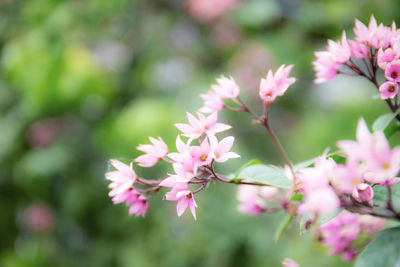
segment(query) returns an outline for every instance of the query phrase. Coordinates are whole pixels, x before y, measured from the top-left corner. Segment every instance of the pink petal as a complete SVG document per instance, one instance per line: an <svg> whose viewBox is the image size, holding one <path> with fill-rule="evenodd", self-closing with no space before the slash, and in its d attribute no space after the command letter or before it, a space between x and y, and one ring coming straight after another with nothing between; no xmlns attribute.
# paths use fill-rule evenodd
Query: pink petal
<svg viewBox="0 0 400 267"><path fill-rule="evenodd" d="M184 213L187 208L189 204L189 202L187 198L183 198L179 200L178 201L176 208L177 214L179 217Z"/></svg>

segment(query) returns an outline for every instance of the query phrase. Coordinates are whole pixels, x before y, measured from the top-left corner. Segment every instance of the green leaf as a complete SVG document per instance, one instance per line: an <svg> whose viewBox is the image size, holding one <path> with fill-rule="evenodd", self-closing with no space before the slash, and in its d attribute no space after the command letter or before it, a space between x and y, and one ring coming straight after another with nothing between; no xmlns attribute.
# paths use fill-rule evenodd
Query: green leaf
<svg viewBox="0 0 400 267"><path fill-rule="evenodd" d="M295 202L301 202L303 200L304 196L304 195L300 193L295 193L297 194L293 194L290 200L290 201Z"/></svg>
<svg viewBox="0 0 400 267"><path fill-rule="evenodd" d="M294 217L293 215L285 214L284 218L281 220L276 231L274 235L274 242L276 242L277 243L280 239L282 235L287 228L290 223L293 219Z"/></svg>
<svg viewBox="0 0 400 267"><path fill-rule="evenodd" d="M281 188L289 189L292 188L293 184L284 174L284 173L277 169L273 167L265 165L258 164L256 165L252 165L243 169L237 176L234 180L240 180L245 179L250 181Z"/></svg>
<svg viewBox="0 0 400 267"><path fill-rule="evenodd" d="M378 206L385 207L386 205L388 194L387 188L379 185L375 185L373 188L374 192L373 203ZM400 184L398 183L391 187L392 201L393 207L398 211L400 211Z"/></svg>
<svg viewBox="0 0 400 267"><path fill-rule="evenodd" d="M374 238L367 246L358 257L354 267L374 267L387 266L400 267L400 227L395 227L383 231L376 235Z"/></svg>
<svg viewBox="0 0 400 267"><path fill-rule="evenodd" d="M240 168L236 171L235 176L236 177L238 177L239 173L246 168L253 165L260 165L264 164L259 160L257 159L253 159L251 160L245 164Z"/></svg>
<svg viewBox="0 0 400 267"><path fill-rule="evenodd" d="M399 114L400 110L396 111L398 112L393 113L389 113L382 115L375 120L372 127L374 132L383 131L398 114Z"/></svg>
<svg viewBox="0 0 400 267"><path fill-rule="evenodd" d="M315 158L313 158L306 161L302 162L301 162L293 166L294 171L296 172L301 169L312 166L314 164Z"/></svg>
<svg viewBox="0 0 400 267"><path fill-rule="evenodd" d="M400 124L399 122L395 122L397 123L391 125L387 127L384 131L385 136L389 139L390 137L398 131L400 130Z"/></svg>

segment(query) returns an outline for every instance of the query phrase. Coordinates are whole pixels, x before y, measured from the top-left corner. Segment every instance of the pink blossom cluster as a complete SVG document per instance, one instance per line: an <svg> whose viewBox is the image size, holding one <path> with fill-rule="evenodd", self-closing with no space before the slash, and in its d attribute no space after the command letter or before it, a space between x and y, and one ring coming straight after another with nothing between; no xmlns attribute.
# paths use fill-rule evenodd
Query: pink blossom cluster
<svg viewBox="0 0 400 267"><path fill-rule="evenodd" d="M225 106L223 99L230 99L235 100L239 96L240 90L239 86L236 84L235 80L231 77L227 78L223 76L217 79L217 85L211 85L211 90L207 93L199 96L203 99L204 105L199 111L206 113L215 112L222 110Z"/></svg>
<svg viewBox="0 0 400 267"><path fill-rule="evenodd" d="M203 105L195 115L186 112L188 123L176 123L175 126L180 132L176 140L176 152L169 152L169 148L161 138L149 137L151 144L138 145L137 150L145 153L134 159L138 166L147 168L152 167L161 160L167 162L172 165L173 172L169 173L166 178L158 180L148 180L137 176L133 168L133 163L127 165L115 159L111 160L111 165L115 169L106 173L106 179L112 182L109 186L111 190L109 194L115 204L124 203L129 207L129 213L137 216L146 214L149 199L157 192L163 188L170 188L164 195L165 200L177 202L176 210L179 217L189 208L189 209L196 220L196 203L194 195L207 187L212 180L217 180L222 182L231 183L230 179L216 173L214 169L214 163L223 163L230 159L240 157L237 153L230 151L234 142L234 136L229 136L221 139L217 139L217 134L232 129L230 125L218 122L218 112L225 108L231 110L242 112L250 112L249 108L239 97L240 89L233 78L221 76L212 86L209 92L200 96L203 100ZM274 73L269 71L267 77L260 82L260 97L266 107L275 101L276 97L281 96L285 93L289 86L295 82L295 78L289 77L293 64L287 67L283 65ZM243 185L239 190L239 197L242 203L238 210L253 214L259 214L268 210L264 200L273 200L279 190L274 187ZM264 123L257 117L260 124ZM224 102L230 100L230 104ZM196 189L191 188L197 185Z"/></svg>
<svg viewBox="0 0 400 267"><path fill-rule="evenodd" d="M341 254L345 260L352 260L357 255L358 249L354 243L361 234L365 234L372 235L380 231L386 225L386 219L378 218L368 215L362 215L344 210L334 218L328 222L314 229L319 241L323 244L331 249L330 254Z"/></svg>
<svg viewBox="0 0 400 267"><path fill-rule="evenodd" d="M397 29L394 21L390 27L382 24L378 25L374 16L371 16L368 26L356 19L354 28L355 40L347 39L345 31L343 32L341 40L336 42L328 39L328 45L326 51L321 51L315 52L316 59L313 64L316 75L315 83L322 83L334 78L338 74L360 75L365 77L377 84L376 73L378 68L383 69L386 81L379 86L380 95L382 99L391 99L398 95L398 83L400 80L400 52L399 47L400 43L400 30Z"/></svg>
<svg viewBox="0 0 400 267"><path fill-rule="evenodd" d="M341 152L331 155L327 151L306 167L296 171L271 127L268 116L270 107L279 96L283 96L296 79L289 76L294 65L281 65L276 72L269 70L265 78L260 79L259 94L263 109L263 115L257 115L240 97L240 88L233 77L220 76L207 93L200 95L204 105L194 114L187 112L187 123L178 123L174 125L180 132L176 139L176 152L171 152L162 138L149 138L151 143L137 146L137 150L144 153L133 161L140 167L152 167L160 161L168 162L173 169L162 179L150 180L139 177L133 169L133 162L128 165L116 160L110 160L113 169L106 173L106 179L110 181L110 196L115 204L124 203L129 207L129 214L146 215L149 199L159 191L167 189L163 199L176 202L176 212L179 217L189 208L195 220L197 204L194 196L209 186L212 181L216 181L238 185L237 198L239 202L238 210L243 213L257 215L284 209L291 217L306 218L305 228L318 224L321 217L340 213L324 224L316 227L314 231L324 245L330 247L332 254L341 254L347 260L354 258L358 251L354 244L361 233L371 235L381 230L384 226L386 218L400 219L400 213L395 210L391 202L391 188L400 180L397 176L400 170L400 146L392 148L383 132L370 132L364 120L359 120L356 133L356 140L342 140L336 143ZM368 27L357 20L354 30L356 40L348 40L344 31L341 41L335 42L329 39L327 50L314 53L318 59L313 63L316 73L316 83L326 82L340 73L365 77L375 85L394 114L399 110L397 96L400 79L400 33L393 22L391 27L378 24L372 15ZM225 110L248 113L254 119L253 124L263 126L281 155L285 164L282 178L290 180L289 186L285 189L269 186L274 183L265 183L245 177L230 179L216 172L214 164L240 157L237 153L231 151L235 140L233 136L219 138L220 133L231 129L230 125L218 121L220 111ZM374 199L375 187L382 187L387 190L387 201L385 206L378 206ZM386 80L380 85L377 80L377 69L383 69ZM288 259L283 262L284 266L299 266L292 260ZM335 161L335 156L340 157L342 161Z"/></svg>
<svg viewBox="0 0 400 267"><path fill-rule="evenodd" d="M230 136L226 137L219 141L215 134L225 131L231 128L229 125L217 122L218 114L215 112L207 116L197 112L197 117L187 112L188 124L179 123L174 125L181 131L182 136L189 138L186 143L182 141L179 134L176 143L177 152L167 154L172 163L174 173L169 174L167 178L160 182L160 186L172 189L164 195L164 199L171 201L177 201L177 213L180 217L188 207L196 220L196 215L195 208L197 207L193 194L199 192L189 190L189 183L202 183L203 185L198 189L200 190L210 182L208 177L213 169L212 164L215 162L223 163L230 159L239 157L238 154L230 151L234 142L234 137ZM194 140L197 144L193 146Z"/></svg>
<svg viewBox="0 0 400 267"><path fill-rule="evenodd" d="M259 94L261 99L266 103L270 104L274 102L277 96L283 96L287 90L297 79L289 76L291 71L293 67L293 65L286 66L282 65L274 74L270 69L265 79L261 79L260 86Z"/></svg>
<svg viewBox="0 0 400 267"><path fill-rule="evenodd" d="M387 140L383 132L370 133L364 120L360 118L357 129L357 141L347 140L338 141L338 145L346 159L346 164L341 164L337 163L331 158L327 158L325 154L315 160L314 166L302 169L299 171L297 176L301 184L301 191L306 198L304 202L298 207L298 214L311 214L315 216L330 214L334 212L342 206L354 203L362 204L372 207L373 203L372 199L374 194L373 185L392 186L400 180L396 176L400 169L400 146L391 149Z"/></svg>
<svg viewBox="0 0 400 267"><path fill-rule="evenodd" d="M129 208L129 214L134 214L138 216L142 215L144 217L146 213L148 206L148 198L133 186L137 179L138 178L134 170L133 171L132 162L129 166L117 160L113 159L110 160L111 164L116 170L112 171L106 173L106 179L111 181L109 187L111 190L109 194L114 204L124 203L131 208Z"/></svg>
<svg viewBox="0 0 400 267"><path fill-rule="evenodd" d="M240 203L238 207L238 211L244 213L255 215L260 215L265 212L268 212L268 202L275 203L279 202L281 198L279 195L279 189L275 187L269 186L242 185L238 185L237 198Z"/></svg>

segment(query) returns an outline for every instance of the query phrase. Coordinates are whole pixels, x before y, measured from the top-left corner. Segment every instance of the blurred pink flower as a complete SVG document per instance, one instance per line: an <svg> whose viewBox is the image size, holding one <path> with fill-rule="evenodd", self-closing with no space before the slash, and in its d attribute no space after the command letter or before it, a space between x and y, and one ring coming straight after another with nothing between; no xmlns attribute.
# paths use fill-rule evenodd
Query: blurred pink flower
<svg viewBox="0 0 400 267"><path fill-rule="evenodd" d="M365 58L368 54L368 46L365 44L361 42L358 42L353 40L349 40L348 43L349 44L352 56L358 59L360 59Z"/></svg>
<svg viewBox="0 0 400 267"><path fill-rule="evenodd" d="M221 110L223 109L225 105L222 99L221 99L213 92L211 91L206 94L201 94L200 96L203 100L203 107L200 108L199 111L205 113L210 113Z"/></svg>
<svg viewBox="0 0 400 267"><path fill-rule="evenodd" d="M306 195L306 200L299 206L298 211L299 214L312 214L316 216L326 214L330 214L338 210L340 206L340 202L338 197L334 191L329 187L324 187L316 190Z"/></svg>
<svg viewBox="0 0 400 267"><path fill-rule="evenodd" d="M377 62L378 66L382 69L384 69L394 60L399 58L399 51L391 48L388 48L384 50L381 47L378 51L377 56Z"/></svg>
<svg viewBox="0 0 400 267"><path fill-rule="evenodd" d="M370 206L374 205L373 204L373 200L374 192L372 188L369 184L363 183L361 184L360 184L353 190L352 197L357 201L361 203L366 203Z"/></svg>
<svg viewBox="0 0 400 267"><path fill-rule="evenodd" d="M211 85L211 88L219 98L223 99L228 98L226 99L231 99L235 98L239 95L240 91L240 89L233 78L231 77L227 78L222 75L221 77L216 79L218 84L216 85Z"/></svg>
<svg viewBox="0 0 400 267"><path fill-rule="evenodd" d="M400 146L396 147L392 150L383 132L377 132L373 134L370 133L364 120L361 118L358 123L356 137L357 141L345 140L338 141L338 146L344 153L349 160L354 161L360 161L363 165L363 179L368 182L375 184L379 184L386 185L387 182L392 183L398 182L396 176L400 169Z"/></svg>
<svg viewBox="0 0 400 267"><path fill-rule="evenodd" d="M129 212L130 215L135 214L137 218L140 214L144 218L148 208L148 202L146 197L142 195L139 196L139 197L135 199L130 202L126 202L126 203L129 207L130 205Z"/></svg>
<svg viewBox="0 0 400 267"><path fill-rule="evenodd" d="M136 174L133 169L132 162L129 166L115 159L111 159L110 162L113 167L117 169L116 171L110 171L106 173L106 179L111 181L111 184L109 186L111 189L109 196L112 197L122 194L134 184L137 178Z"/></svg>
<svg viewBox="0 0 400 267"><path fill-rule="evenodd" d="M50 230L53 228L54 220L52 212L48 206L44 204L34 204L29 206L28 207L28 208L24 211L23 218L25 225L33 231L38 232L45 232Z"/></svg>
<svg viewBox="0 0 400 267"><path fill-rule="evenodd" d="M266 200L270 201L275 202L279 201L278 196L278 192L279 192L278 188L267 186L242 185L241 185L239 185L237 191L237 198L240 203L238 207L238 212L245 213L255 215L260 215L267 211L267 204Z"/></svg>
<svg viewBox="0 0 400 267"><path fill-rule="evenodd" d="M351 247L351 243L359 236L360 232L360 215L349 212L345 210L331 220L315 229L315 231L320 237L321 242L326 246L331 248L331 254L342 254L345 260L349 260L353 259L356 253Z"/></svg>
<svg viewBox="0 0 400 267"><path fill-rule="evenodd" d="M282 266L285 267L300 267L300 265L292 259L288 258L285 258L282 263Z"/></svg>
<svg viewBox="0 0 400 267"><path fill-rule="evenodd" d="M385 226L388 220L381 218L368 215L361 215L360 218L360 225L361 231L371 235L375 234L382 230Z"/></svg>
<svg viewBox="0 0 400 267"><path fill-rule="evenodd" d="M341 43L340 41L336 42L332 41L333 40L328 40L328 45L327 49L331 56L333 61L343 64L347 62L350 59L351 55L351 50L347 40L345 32L343 31Z"/></svg>
<svg viewBox="0 0 400 267"><path fill-rule="evenodd" d="M337 75L338 71L337 69L339 68L341 64L334 61L332 58L330 53L326 51L320 51L314 53L317 59L316 60L312 62L316 76L314 83L323 83L334 78Z"/></svg>
<svg viewBox="0 0 400 267"><path fill-rule="evenodd" d="M333 176L331 180L334 187L338 192L346 194L352 194L353 192L358 186L362 181L362 172L358 162L356 161L352 161L348 160L345 165L341 164L337 164L333 171Z"/></svg>
<svg viewBox="0 0 400 267"><path fill-rule="evenodd" d="M185 0L186 9L191 16L195 19L203 23L210 22L220 17L236 7L241 0Z"/></svg>
<svg viewBox="0 0 400 267"><path fill-rule="evenodd" d="M270 69L265 79L261 79L259 91L259 94L262 100L268 104L274 102L277 96L283 96L286 91L296 80L296 78L288 77L294 65L287 66L283 65L276 71L274 75Z"/></svg>
<svg viewBox="0 0 400 267"><path fill-rule="evenodd" d="M27 138L29 143L32 147L39 148L50 145L58 139L63 133L65 129L64 124L60 119L44 119L33 124L29 129Z"/></svg>

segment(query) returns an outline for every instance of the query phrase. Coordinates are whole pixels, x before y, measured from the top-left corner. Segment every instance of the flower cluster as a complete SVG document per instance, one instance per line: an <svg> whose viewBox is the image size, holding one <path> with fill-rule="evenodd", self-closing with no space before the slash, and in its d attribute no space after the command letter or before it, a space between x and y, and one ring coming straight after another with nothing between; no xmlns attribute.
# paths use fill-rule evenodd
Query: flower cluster
<svg viewBox="0 0 400 267"><path fill-rule="evenodd" d="M320 243L321 242L326 246L331 248L330 254L341 254L345 260L352 260L357 254L358 248L354 246L355 240L362 234L372 235L380 231L385 225L386 219L376 218L369 215L361 215L344 210L330 221L314 229Z"/></svg>
<svg viewBox="0 0 400 267"><path fill-rule="evenodd" d="M370 132L364 120L359 120L356 133L356 140L343 140L336 142L340 152L329 154L327 149L323 154L299 169L294 167L282 147L269 122L269 109L279 96L283 96L296 79L289 76L294 65L282 65L275 73L270 69L265 78L260 80L259 93L263 108L263 115L257 115L240 97L240 88L232 77L221 76L206 94L200 95L204 105L194 114L187 112L187 123L178 123L174 125L180 132L176 139L176 152L171 152L163 140L149 137L151 144L139 145L136 149L145 153L134 160L140 167L152 167L160 160L169 163L173 170L162 179L150 180L139 177L133 169L133 164L127 165L117 160L110 160L114 169L106 173L106 179L111 181L109 194L115 204L124 203L129 207L129 213L137 216L146 214L149 199L159 191L169 189L164 195L164 200L176 202L176 212L180 217L188 208L196 220L196 204L195 195L205 189L213 181L238 185L237 197L239 202L238 210L243 213L258 215L283 209L289 216L289 223L293 217L305 222L304 229L313 227L319 241L331 248L331 254L341 254L345 260L353 259L358 252L355 240L362 234L373 235L384 227L387 218L400 220L400 212L396 211L392 202L392 187L400 181L397 176L400 170L400 146L391 148L383 131ZM393 23L391 27L378 24L372 15L368 28L357 19L354 31L356 40L348 40L344 31L341 41L336 42L329 40L327 50L314 53L318 59L313 63L316 71L316 83L321 83L331 79L340 73L364 77L373 83L391 109L390 117L400 120L397 96L400 79L400 32ZM216 172L214 164L222 163L240 156L231 150L235 139L231 136L219 139L218 134L229 130L231 126L218 121L220 111L225 110L248 113L253 119L253 124L263 126L282 157L285 164L284 168L267 166L260 163L251 171L253 175L228 178ZM378 189L386 191L386 202L382 204L373 199ZM385 81L380 84L377 79L377 72L380 68L384 71ZM292 260L286 259L283 266L299 266ZM323 216L333 218L321 225L320 220ZM255 166L250 164L243 167L247 170ZM260 172L254 175L255 168Z"/></svg>
<svg viewBox="0 0 400 267"><path fill-rule="evenodd" d="M219 141L214 134L229 130L231 126L217 122L218 114L215 112L207 117L199 112L197 118L191 114L187 113L189 124L183 124L179 123L175 125L188 140L185 144L178 135L176 145L178 152L168 154L169 159L171 159L173 168L175 173L169 174L167 178L160 182L160 186L171 188L171 190L165 194L164 199L171 201L177 201L177 213L179 217L189 207L195 220L196 218L195 207L197 207L194 197L194 193L201 191L212 180L208 177L213 171L213 163L218 162L223 163L230 159L239 157L239 155L229 150L233 147L234 137L230 136ZM195 191L190 191L188 187L190 183L199 183L203 185ZM192 145L193 141L198 141L198 145Z"/></svg>
<svg viewBox="0 0 400 267"><path fill-rule="evenodd" d="M194 195L206 188L212 180L229 183L237 183L215 172L214 163L223 163L230 159L240 157L237 153L230 151L234 142L234 136L228 136L218 141L216 134L229 130L232 126L218 122L218 112L225 108L231 110L250 113L257 119L259 124L266 124L266 118L256 116L244 102L239 97L240 89L233 78L222 76L216 80L217 84L211 85L211 90L207 93L200 96L203 100L203 105L195 115L187 112L188 123L176 123L175 126L180 132L176 140L176 146L177 152L169 152L169 148L161 138L149 137L151 144L141 144L136 149L145 153L134 160L138 166L147 168L153 166L161 160L170 163L174 172L169 173L166 178L157 180L148 180L137 176L131 162L129 166L117 160L110 160L111 164L116 170L106 172L106 179L111 181L109 194L115 204L124 203L130 207L129 213L144 216L148 207L148 200L157 192L163 188L170 188L164 195L165 200L177 202L176 210L179 217L189 208L194 218L196 219L196 204ZM265 200L273 201L278 192L277 188L263 186L263 187L249 185L245 182L238 182L242 185L239 190L239 195L242 203L238 210L249 213L258 214L269 210L266 205ZM265 80L261 78L260 87L260 96L266 106L271 104L278 96L282 96L291 84L295 83L295 78L288 77L293 65L287 67L283 65L274 74L270 70ZM229 100L234 107L223 101ZM190 187L198 185L194 190Z"/></svg>
<svg viewBox="0 0 400 267"><path fill-rule="evenodd" d="M112 197L114 204L124 203L130 207L129 214L134 214L137 216L141 215L144 216L147 210L148 206L148 198L138 190L133 187L133 185L137 180L138 178L132 167L132 164L129 166L117 160L113 159L114 160L110 160L111 164L116 170L112 171L106 173L106 179L113 182L108 186L111 190L108 196Z"/></svg>
<svg viewBox="0 0 400 267"><path fill-rule="evenodd" d="M269 186L242 185L238 185L237 198L241 204L237 207L239 212L246 213L254 215L259 215L270 210L267 205L267 201L272 202L279 202L280 199L279 194L279 189L275 187Z"/></svg>
<svg viewBox="0 0 400 267"><path fill-rule="evenodd" d="M301 214L308 213L317 216L331 213L335 211L342 205L350 205L352 201L372 207L373 186L378 184L384 186L391 186L400 180L396 176L400 169L400 146L393 149L391 149L386 138L382 132L370 133L364 120L360 118L357 129L357 141L344 140L338 142L338 146L341 150L346 159L346 164L341 164L337 163L331 158L327 158L325 154L315 160L314 166L299 170L298 177L302 186L301 191L306 196L306 200L299 206L298 213Z"/></svg>
<svg viewBox="0 0 400 267"><path fill-rule="evenodd" d="M348 40L344 31L340 41L335 42L329 39L327 49L328 50L315 52L316 59L313 63L316 74L315 83L322 83L334 78L338 74L360 75L369 79L377 85L376 76L378 68L383 69L386 81L379 86L379 90L381 99L390 99L395 97L398 93L398 83L400 80L400 56L399 52L400 38L400 32L396 27L394 21L390 27L382 24L378 25L373 15L371 16L368 26L356 19L354 28L355 40Z"/></svg>

